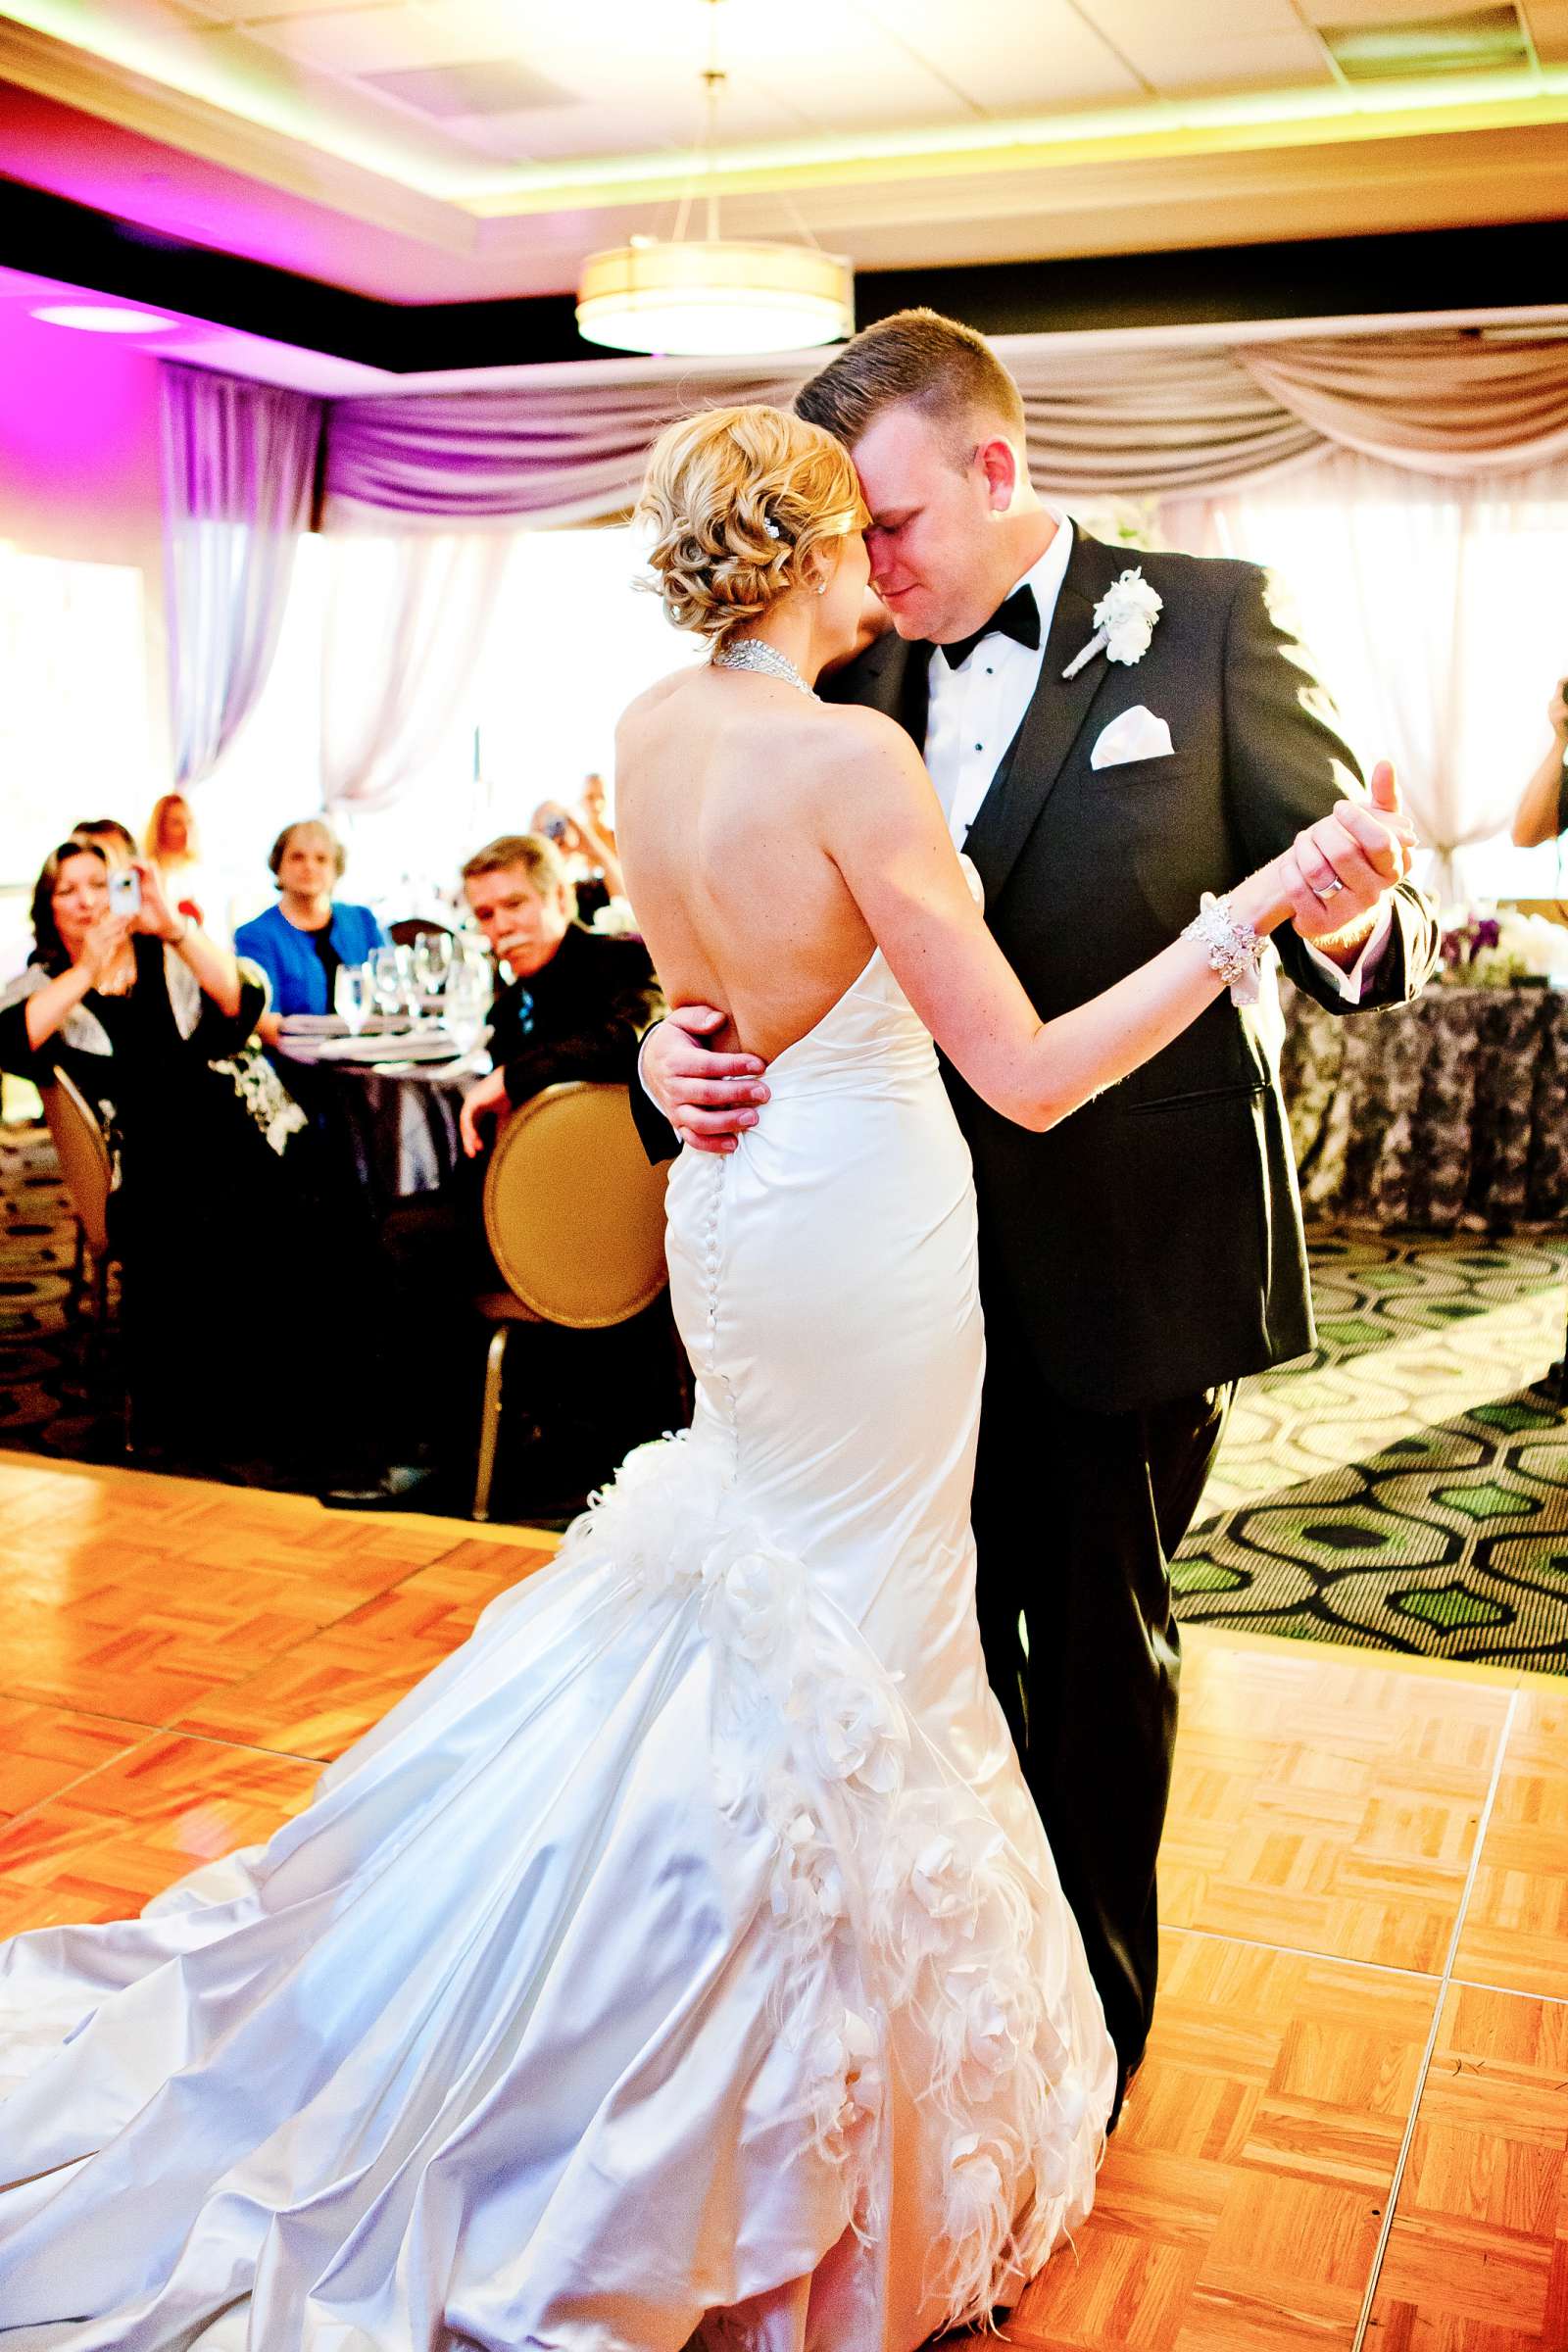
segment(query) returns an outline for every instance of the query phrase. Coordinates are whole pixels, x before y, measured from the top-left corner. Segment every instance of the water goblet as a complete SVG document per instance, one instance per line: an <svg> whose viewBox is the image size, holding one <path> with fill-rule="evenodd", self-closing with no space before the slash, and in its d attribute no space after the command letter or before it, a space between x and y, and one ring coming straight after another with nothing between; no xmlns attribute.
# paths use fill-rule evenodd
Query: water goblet
<svg viewBox="0 0 1568 2352"><path fill-rule="evenodd" d="M404 975L399 963L399 952L395 947L383 946L375 950L368 963L372 991L376 1004L383 1014L395 1015L402 1008L405 993Z"/></svg>
<svg viewBox="0 0 1568 2352"><path fill-rule="evenodd" d="M364 965L340 964L334 978L334 1007L351 1037L359 1037L369 1012L372 993L371 976Z"/></svg>

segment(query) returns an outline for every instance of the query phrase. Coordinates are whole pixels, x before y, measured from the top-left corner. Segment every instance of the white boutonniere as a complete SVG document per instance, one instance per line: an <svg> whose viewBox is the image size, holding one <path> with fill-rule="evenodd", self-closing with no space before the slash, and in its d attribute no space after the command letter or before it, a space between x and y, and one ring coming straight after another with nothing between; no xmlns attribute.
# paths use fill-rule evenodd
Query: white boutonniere
<svg viewBox="0 0 1568 2352"><path fill-rule="evenodd" d="M1160 596L1144 580L1140 567L1126 568L1094 609L1096 634L1060 674L1069 680L1102 650L1108 661L1128 664L1138 662L1148 650L1162 604Z"/></svg>

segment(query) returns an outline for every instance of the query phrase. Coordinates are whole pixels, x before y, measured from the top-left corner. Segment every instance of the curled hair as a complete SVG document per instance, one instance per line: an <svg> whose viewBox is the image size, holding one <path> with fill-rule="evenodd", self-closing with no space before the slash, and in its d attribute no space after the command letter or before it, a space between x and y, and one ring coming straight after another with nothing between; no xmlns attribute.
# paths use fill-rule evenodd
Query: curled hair
<svg viewBox="0 0 1568 2352"><path fill-rule="evenodd" d="M82 857L96 858L107 874L110 862L99 843L74 837L58 845L43 861L31 896L30 916L35 945L31 960L54 978L69 969L72 962L59 930L53 903L62 867L71 860Z"/></svg>
<svg viewBox="0 0 1568 2352"><path fill-rule="evenodd" d="M721 645L736 629L759 618L784 594L807 583L812 551L864 526L868 518L847 451L832 435L777 408L751 404L703 412L667 427L653 448L637 514L654 535L649 558L666 614L674 624Z"/></svg>

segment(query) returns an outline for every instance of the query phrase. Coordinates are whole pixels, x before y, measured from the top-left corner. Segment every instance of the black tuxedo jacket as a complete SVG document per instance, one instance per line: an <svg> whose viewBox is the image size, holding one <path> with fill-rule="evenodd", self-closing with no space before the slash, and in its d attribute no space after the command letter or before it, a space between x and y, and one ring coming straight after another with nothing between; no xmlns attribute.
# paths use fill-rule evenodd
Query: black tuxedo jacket
<svg viewBox="0 0 1568 2352"><path fill-rule="evenodd" d="M1225 891L1362 784L1354 757L1270 576L1250 564L1113 548L1076 533L1034 697L965 843L985 885L987 921L1041 1015L1050 1018L1090 998L1169 945L1195 913L1202 891ZM1044 1385L1072 1402L1102 1410L1132 1409L1188 1395L1304 1352L1315 1344L1303 1234L1277 1059L1277 1015L1267 984L1259 1008L1239 1010L1224 996L1162 1054L1044 1136L1021 1130L989 1108L950 1067L946 1081L973 1154L980 1214L982 1283L1027 1333ZM889 635L822 686L824 697L884 709L923 747L929 648ZM1094 633L1093 606L1131 563L1163 600L1148 654L1131 665L1096 657L1068 682L1060 674ZM1431 901L1408 883L1394 898L1394 931L1364 1001L1383 1005L1417 994L1438 961L1438 918ZM1105 725L1139 704L1168 722L1174 754L1093 770L1090 753ZM1351 1010L1292 931L1282 928L1275 940L1291 979L1333 1011Z"/></svg>

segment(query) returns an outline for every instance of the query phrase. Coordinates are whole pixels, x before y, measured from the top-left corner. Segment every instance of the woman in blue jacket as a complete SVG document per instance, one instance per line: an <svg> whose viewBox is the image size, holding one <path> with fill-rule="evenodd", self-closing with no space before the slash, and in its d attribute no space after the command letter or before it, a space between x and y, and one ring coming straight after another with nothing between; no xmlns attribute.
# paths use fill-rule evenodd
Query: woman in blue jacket
<svg viewBox="0 0 1568 2352"><path fill-rule="evenodd" d="M271 987L271 1014L321 1013L331 1009L338 966L361 964L386 938L369 907L334 901L332 892L346 865L344 847L324 820L311 817L284 827L268 859L280 895L277 906L235 930L234 953L261 965Z"/></svg>

